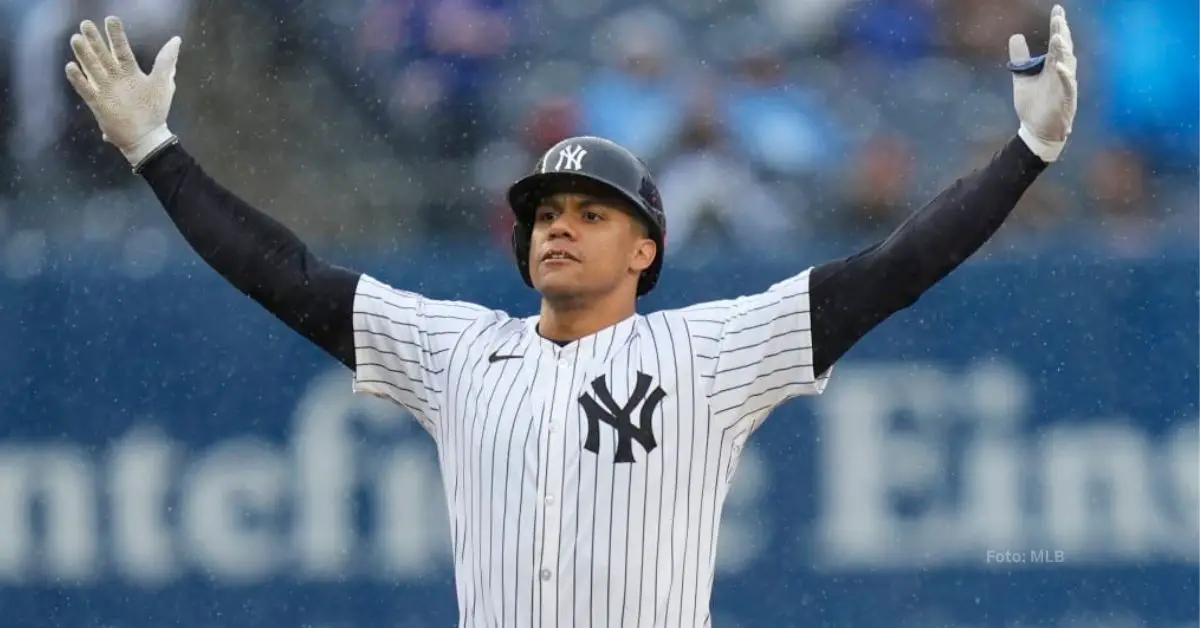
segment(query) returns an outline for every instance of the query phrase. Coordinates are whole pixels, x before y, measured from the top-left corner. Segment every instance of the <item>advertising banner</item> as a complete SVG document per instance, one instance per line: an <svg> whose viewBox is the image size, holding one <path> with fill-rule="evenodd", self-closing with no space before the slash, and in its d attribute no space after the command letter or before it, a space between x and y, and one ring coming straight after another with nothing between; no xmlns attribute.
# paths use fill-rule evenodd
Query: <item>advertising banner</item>
<svg viewBox="0 0 1200 628"><path fill-rule="evenodd" d="M825 395L784 404L751 438L724 513L713 607L714 626L1010 627L1015 626L1197 626L1199 519L1197 273L1195 260L1154 262L971 263L908 310L887 321L838 364ZM416 422L383 400L352 396L349 372L229 287L203 265L179 264L147 278L61 267L0 283L0 628L38 626L73 628L340 628L452 626L457 617L445 503L433 443ZM472 300L522 316L535 311L536 299L508 265L438 259L435 268L404 258L365 264L381 280L434 297ZM765 288L799 268L742 266L669 270L642 310L679 306Z"/></svg>

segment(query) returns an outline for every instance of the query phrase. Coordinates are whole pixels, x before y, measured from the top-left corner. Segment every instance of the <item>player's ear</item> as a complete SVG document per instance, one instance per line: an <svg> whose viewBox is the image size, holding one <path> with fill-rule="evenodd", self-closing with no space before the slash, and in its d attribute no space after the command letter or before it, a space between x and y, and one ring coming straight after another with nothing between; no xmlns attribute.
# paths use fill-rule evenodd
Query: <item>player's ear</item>
<svg viewBox="0 0 1200 628"><path fill-rule="evenodd" d="M639 273L649 268L652 264L657 254L657 246L653 239L646 237L642 237L637 240L631 257L630 267L634 272Z"/></svg>

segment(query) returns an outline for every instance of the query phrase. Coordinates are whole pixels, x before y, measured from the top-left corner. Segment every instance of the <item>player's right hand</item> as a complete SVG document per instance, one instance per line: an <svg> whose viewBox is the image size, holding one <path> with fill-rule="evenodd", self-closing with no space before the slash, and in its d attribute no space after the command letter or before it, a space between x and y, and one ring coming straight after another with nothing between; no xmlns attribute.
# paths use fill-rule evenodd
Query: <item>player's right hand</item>
<svg viewBox="0 0 1200 628"><path fill-rule="evenodd" d="M161 49L149 74L142 72L134 56L122 23L117 17L108 17L105 21L107 44L93 21L82 21L79 33L72 35L70 42L76 60L66 64L66 75L73 88L91 110L106 141L116 146L136 170L145 159L174 138L167 126L167 117L175 91L174 80L181 39L173 36Z"/></svg>

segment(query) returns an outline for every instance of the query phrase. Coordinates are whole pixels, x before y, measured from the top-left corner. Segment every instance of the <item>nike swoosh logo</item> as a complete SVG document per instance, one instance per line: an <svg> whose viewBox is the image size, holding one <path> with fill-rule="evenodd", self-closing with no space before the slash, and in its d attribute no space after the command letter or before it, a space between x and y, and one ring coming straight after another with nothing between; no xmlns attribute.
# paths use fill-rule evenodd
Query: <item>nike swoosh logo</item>
<svg viewBox="0 0 1200 628"><path fill-rule="evenodd" d="M518 359L524 356L519 355L501 355L497 352L490 355L488 358L489 363L493 363L504 360L514 359Z"/></svg>

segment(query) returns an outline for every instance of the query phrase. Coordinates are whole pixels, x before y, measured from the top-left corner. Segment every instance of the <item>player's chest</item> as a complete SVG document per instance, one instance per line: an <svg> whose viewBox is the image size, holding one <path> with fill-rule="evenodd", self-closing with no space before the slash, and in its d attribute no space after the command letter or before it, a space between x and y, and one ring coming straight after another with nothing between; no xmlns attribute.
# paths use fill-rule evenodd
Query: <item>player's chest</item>
<svg viewBox="0 0 1200 628"><path fill-rule="evenodd" d="M455 432L447 444L464 455L509 459L515 463L552 460L567 467L615 468L633 472L632 465L675 458L683 447L693 445L695 431L704 429L708 415L700 400L704 398L689 362L664 364L661 358L634 345L600 359L570 351L543 351L510 358L502 353L494 359L491 354L460 374L461 382L449 381L449 431Z"/></svg>

